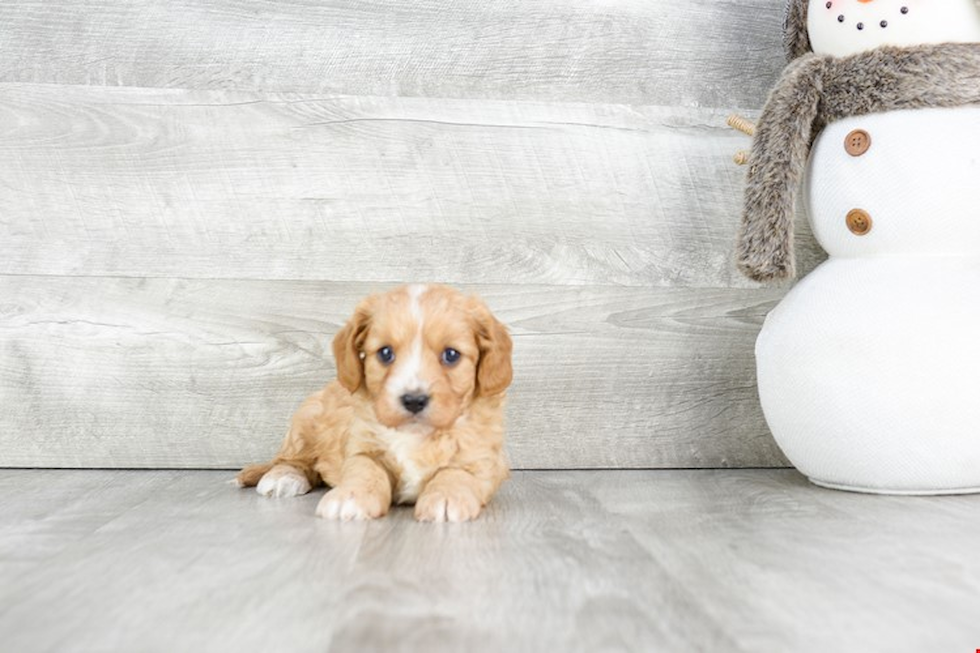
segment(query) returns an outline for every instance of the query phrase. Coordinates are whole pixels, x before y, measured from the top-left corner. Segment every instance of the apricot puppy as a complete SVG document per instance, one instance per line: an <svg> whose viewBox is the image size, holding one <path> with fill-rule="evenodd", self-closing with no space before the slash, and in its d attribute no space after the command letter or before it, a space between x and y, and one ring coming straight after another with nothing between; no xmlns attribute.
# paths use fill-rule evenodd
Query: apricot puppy
<svg viewBox="0 0 980 653"><path fill-rule="evenodd" d="M327 519L353 520L372 519L385 515L393 503L415 503L415 518L424 521L462 521L475 519L510 472L503 448L505 391L512 379L511 340L505 328L481 301L444 286L411 285L366 298L357 307L353 316L332 341L338 379L304 401L294 416L278 455L270 463L247 466L236 477L240 486L256 486L261 495L283 497L305 494L321 483L331 487L319 503L316 514Z"/></svg>

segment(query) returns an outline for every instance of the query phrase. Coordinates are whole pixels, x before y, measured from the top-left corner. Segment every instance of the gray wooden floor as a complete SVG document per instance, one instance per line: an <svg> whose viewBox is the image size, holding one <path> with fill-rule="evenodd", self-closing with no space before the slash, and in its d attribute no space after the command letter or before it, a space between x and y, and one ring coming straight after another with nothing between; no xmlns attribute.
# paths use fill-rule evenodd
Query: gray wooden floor
<svg viewBox="0 0 980 653"><path fill-rule="evenodd" d="M480 522L463 525L419 525L405 508L376 523L330 523L312 517L320 493L292 500L269 500L225 484L230 472L174 471L59 471L1 470L0 479L0 640L7 651L303 651L442 650L914 651L971 651L980 646L980 496L909 498L864 496L817 489L791 470L520 472L507 484Z"/></svg>

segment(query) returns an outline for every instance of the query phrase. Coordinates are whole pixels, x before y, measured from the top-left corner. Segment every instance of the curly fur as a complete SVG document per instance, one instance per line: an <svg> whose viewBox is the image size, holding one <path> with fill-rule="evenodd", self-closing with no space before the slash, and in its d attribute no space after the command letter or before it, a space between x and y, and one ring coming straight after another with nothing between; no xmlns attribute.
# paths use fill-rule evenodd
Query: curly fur
<svg viewBox="0 0 980 653"><path fill-rule="evenodd" d="M423 521L464 521L475 518L509 474L504 444L504 406L506 391L512 380L512 341L505 326L496 319L482 301L445 286L415 284L365 298L332 341L338 378L308 398L295 414L279 452L271 462L245 467L236 478L241 487L255 486L263 496L298 496L323 483L333 488L320 501L316 514L329 519L373 519L385 514L393 503L415 503L416 518ZM407 403L408 393L425 395L422 407L413 411ZM444 362L447 348L456 350L456 362ZM384 349L391 349L391 359L381 360L378 355Z"/></svg>
<svg viewBox="0 0 980 653"><path fill-rule="evenodd" d="M736 256L739 269L753 280L766 281L795 277L793 242L793 218L798 189L812 142L823 126L842 118L895 110L980 104L980 44L967 43L917 46L908 48L886 47L842 58L809 54L799 57L788 66L769 96L757 126L753 142Z"/></svg>

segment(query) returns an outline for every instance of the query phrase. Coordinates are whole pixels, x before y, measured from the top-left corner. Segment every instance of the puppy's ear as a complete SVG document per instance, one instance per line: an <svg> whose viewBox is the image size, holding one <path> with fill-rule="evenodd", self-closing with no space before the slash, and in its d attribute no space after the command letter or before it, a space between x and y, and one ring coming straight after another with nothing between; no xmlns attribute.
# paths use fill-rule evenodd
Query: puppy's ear
<svg viewBox="0 0 980 653"><path fill-rule="evenodd" d="M361 385L364 375L362 349L374 310L374 297L369 297L358 305L352 317L336 335L333 340L332 347L336 363L337 377L340 383L351 393L355 392Z"/></svg>
<svg viewBox="0 0 980 653"><path fill-rule="evenodd" d="M512 341L505 326L494 317L483 302L474 297L471 301L471 314L474 318L480 355L477 367L477 394L481 396L492 396L503 392L512 382Z"/></svg>

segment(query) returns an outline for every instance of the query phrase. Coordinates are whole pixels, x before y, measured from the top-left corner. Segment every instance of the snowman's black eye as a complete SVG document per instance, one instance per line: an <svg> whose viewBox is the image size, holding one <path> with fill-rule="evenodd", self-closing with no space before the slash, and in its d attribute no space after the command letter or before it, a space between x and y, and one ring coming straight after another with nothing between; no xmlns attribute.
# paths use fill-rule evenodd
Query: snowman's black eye
<svg viewBox="0 0 980 653"><path fill-rule="evenodd" d="M863 30L864 28L864 24L862 23L858 23L857 25L857 29L859 30Z"/></svg>
<svg viewBox="0 0 980 653"><path fill-rule="evenodd" d="M883 20L880 22L880 26L883 28L887 28L888 24L889 23L885 20Z"/></svg>
<svg viewBox="0 0 980 653"><path fill-rule="evenodd" d="M833 3L831 2L827 2L826 4L826 8L829 9L831 8Z"/></svg>
<svg viewBox="0 0 980 653"><path fill-rule="evenodd" d="M909 8L906 6L902 6L904 7L901 7L900 11L903 15L908 13L909 12Z"/></svg>
<svg viewBox="0 0 980 653"><path fill-rule="evenodd" d="M839 15L837 19L839 21L837 22L843 23L845 19L844 15Z"/></svg>

